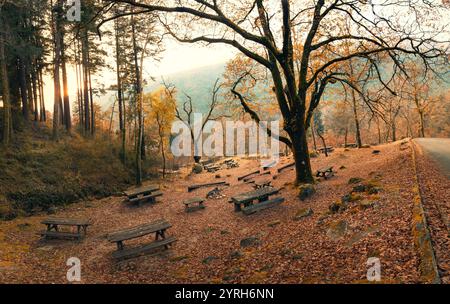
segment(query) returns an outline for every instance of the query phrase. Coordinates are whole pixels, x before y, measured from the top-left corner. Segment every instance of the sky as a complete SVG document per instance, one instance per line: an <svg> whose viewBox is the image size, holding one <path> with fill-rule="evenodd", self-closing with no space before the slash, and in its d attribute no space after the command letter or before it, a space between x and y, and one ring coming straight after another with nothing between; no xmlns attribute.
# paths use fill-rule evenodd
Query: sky
<svg viewBox="0 0 450 304"><path fill-rule="evenodd" d="M165 50L161 55L161 60L157 62L150 60L144 61L143 79L149 79L153 77L160 80L162 76L167 76L173 74L198 68L222 63L224 64L234 56L236 52L231 46L219 45L204 46L200 44L194 44L180 43L176 41L168 39L165 43ZM101 84L106 88L116 83L116 74L115 70L104 70L93 76L93 86ZM47 75L44 77L45 85L45 102L47 111L53 112L53 101L54 87L52 75ZM69 96L72 103L76 98L76 79L74 67L68 67ZM115 53L113 49L107 49L110 60L114 60ZM110 61L110 65L114 66L114 61Z"/></svg>

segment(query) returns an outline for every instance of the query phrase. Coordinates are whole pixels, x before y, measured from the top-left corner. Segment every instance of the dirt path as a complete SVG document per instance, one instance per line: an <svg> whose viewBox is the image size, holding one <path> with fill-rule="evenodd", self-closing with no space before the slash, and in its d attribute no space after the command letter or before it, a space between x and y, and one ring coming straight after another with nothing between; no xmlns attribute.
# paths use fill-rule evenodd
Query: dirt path
<svg viewBox="0 0 450 304"><path fill-rule="evenodd" d="M56 216L89 217L94 223L85 240L79 243L40 240L36 233L43 228L40 221L48 215L35 216L0 223L0 282L17 283L30 282L65 283L67 270L66 261L71 257L79 257L82 263L82 283L272 283L337 283L366 282L368 257L379 257L381 264L382 282L419 282L418 263L411 234L412 187L414 186L410 150L401 151L399 142L375 148L381 151L378 155L372 154L372 149L337 150L328 158L321 156L311 161L314 169L332 165L337 171L335 178L317 183L317 194L302 202L297 197L298 190L292 184L294 175L292 170L281 173L273 182L274 186L282 188L281 194L287 201L278 207L249 216L234 212L227 200L233 195L251 190L251 186L237 181L237 176L253 170L259 163L254 160L240 160L241 167L220 172L174 178L161 183L164 195L156 205L137 208L126 207L121 196L73 205L58 212ZM174 225L167 233L176 236L178 241L170 250L160 255L143 257L115 264L110 257L115 245L107 242L106 236L109 232L149 222L163 217ZM181 200L195 196L205 196L209 189L186 193L187 186L193 183L215 180L216 173L232 185L223 190L224 198L206 201L206 210L186 214ZM329 206L351 191L354 186L347 183L350 177L359 177L377 184L381 191L375 194L360 193L344 212L330 214ZM312 215L296 220L297 213L304 208L312 208ZM250 246L243 247L240 241L250 238Z"/></svg>

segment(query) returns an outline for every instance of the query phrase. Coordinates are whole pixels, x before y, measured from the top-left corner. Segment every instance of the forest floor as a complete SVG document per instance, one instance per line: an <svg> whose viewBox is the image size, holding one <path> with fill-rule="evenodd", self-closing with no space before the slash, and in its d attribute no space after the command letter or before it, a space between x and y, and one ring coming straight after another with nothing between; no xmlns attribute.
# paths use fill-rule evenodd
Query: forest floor
<svg viewBox="0 0 450 304"><path fill-rule="evenodd" d="M252 190L252 185L237 181L237 177L260 167L257 160L239 159L240 168L196 175L184 173L159 182L164 193L157 204L130 208L124 201L124 197L113 197L71 205L54 215L60 217L83 217L92 219L93 226L89 228L87 238L80 242L43 241L36 233L45 227L39 223L49 215L37 215L0 223L0 283L66 283L67 261L71 256L81 259L81 283L365 283L369 257L379 257L381 264L381 278L383 283L409 283L420 282L418 254L415 250L411 224L415 182L411 147L397 142L367 149L337 149L327 158L322 155L312 159L313 170L332 165L337 172L335 177L316 183L317 193L304 201L298 199L298 189L293 185L294 171L289 169L279 174L272 168L272 175L278 175L272 184L282 189L280 193L287 200L279 206L248 216L236 212L228 201L233 195ZM166 233L179 239L169 250L154 256L145 256L117 263L110 257L116 246L105 239L108 233L156 220L161 218L168 220L174 226ZM200 189L188 194L187 185L216 180L217 173L232 185L223 189L224 198L207 200L205 210L186 214L182 200L196 196L205 197L209 189ZM349 179L356 177L375 183L381 191L376 194L361 193L353 196L346 210L336 213L329 213L329 206L351 192L355 184L348 184ZM312 215L296 220L296 215L305 208L312 208ZM290 158L282 158L282 164L290 162ZM372 154L373 149L379 150L380 154ZM248 246L242 247L244 238Z"/></svg>

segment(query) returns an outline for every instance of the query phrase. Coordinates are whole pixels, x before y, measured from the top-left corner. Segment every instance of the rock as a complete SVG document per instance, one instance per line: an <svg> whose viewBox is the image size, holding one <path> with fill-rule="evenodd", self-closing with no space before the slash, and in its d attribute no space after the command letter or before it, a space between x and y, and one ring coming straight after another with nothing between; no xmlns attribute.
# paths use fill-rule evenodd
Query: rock
<svg viewBox="0 0 450 304"><path fill-rule="evenodd" d="M313 210L310 208L303 208L299 210L298 210L294 218L295 221L301 220L301 219L312 215L313 214Z"/></svg>
<svg viewBox="0 0 450 304"><path fill-rule="evenodd" d="M303 258L303 254L296 254L292 256L292 259L295 260L301 260Z"/></svg>
<svg viewBox="0 0 450 304"><path fill-rule="evenodd" d="M326 233L329 238L333 240L339 239L343 237L347 231L348 229L348 224L346 221L342 220L339 221L331 223Z"/></svg>
<svg viewBox="0 0 450 304"><path fill-rule="evenodd" d="M204 264L208 264L212 262L213 261L218 259L218 257L212 256L208 256L208 257L202 260L203 265Z"/></svg>
<svg viewBox="0 0 450 304"><path fill-rule="evenodd" d="M240 242L240 246L245 248L246 247L256 246L260 245L261 242L260 242L259 238L255 237L247 237L249 238L242 239Z"/></svg>
<svg viewBox="0 0 450 304"><path fill-rule="evenodd" d="M222 177L220 176L222 175L219 174L215 175L216 180L217 179L220 179Z"/></svg>
<svg viewBox="0 0 450 304"><path fill-rule="evenodd" d="M317 192L313 184L303 184L298 187L299 191L299 195L298 196L302 201L310 197Z"/></svg>
<svg viewBox="0 0 450 304"><path fill-rule="evenodd" d="M356 192L360 193L365 192L369 189L368 188L367 186L363 184L359 184L359 185L353 187L352 192Z"/></svg>
<svg viewBox="0 0 450 304"><path fill-rule="evenodd" d="M363 198L359 195L356 195L352 193L345 195L341 198L341 202L344 203L346 203L358 201L362 199Z"/></svg>
<svg viewBox="0 0 450 304"><path fill-rule="evenodd" d="M319 153L315 152L317 151L314 151L310 152L310 158L315 158L319 157Z"/></svg>
<svg viewBox="0 0 450 304"><path fill-rule="evenodd" d="M372 154L377 155L381 153L381 151L379 150L374 150L373 149Z"/></svg>
<svg viewBox="0 0 450 304"><path fill-rule="evenodd" d="M367 209L373 207L378 203L377 201L373 201L366 199L365 199L360 202L359 203L359 207L364 210L365 209Z"/></svg>
<svg viewBox="0 0 450 304"><path fill-rule="evenodd" d="M371 146L367 144L364 144L360 147L363 148L370 148Z"/></svg>
<svg viewBox="0 0 450 304"><path fill-rule="evenodd" d="M49 207L47 210L47 214L52 215L50 214L55 214L57 212L57 208L52 206L53 207Z"/></svg>
<svg viewBox="0 0 450 304"><path fill-rule="evenodd" d="M6 221L9 221L15 219L18 215L17 213L9 203L0 201L0 219L2 219Z"/></svg>
<svg viewBox="0 0 450 304"><path fill-rule="evenodd" d="M172 262L176 262L181 261L188 259L188 256L178 256L170 258L171 263Z"/></svg>
<svg viewBox="0 0 450 304"><path fill-rule="evenodd" d="M342 170L346 169L346 166L342 165L339 169Z"/></svg>
<svg viewBox="0 0 450 304"><path fill-rule="evenodd" d="M343 201L339 202L335 202L330 205L329 206L329 211L334 214L340 212L341 212L347 209L347 205L346 202L342 202Z"/></svg>
<svg viewBox="0 0 450 304"><path fill-rule="evenodd" d="M274 221L269 223L268 226L270 227L274 227L280 224L282 222L280 220L276 220Z"/></svg>
<svg viewBox="0 0 450 304"><path fill-rule="evenodd" d="M382 191L382 188L380 187L373 187L368 190L368 194L377 194Z"/></svg>
<svg viewBox="0 0 450 304"><path fill-rule="evenodd" d="M193 173L198 174L199 174L203 172L203 168L201 164L194 164L192 170Z"/></svg>
<svg viewBox="0 0 450 304"><path fill-rule="evenodd" d="M355 184L359 183L363 181L363 179L358 177L353 177L349 179L348 184Z"/></svg>
<svg viewBox="0 0 450 304"><path fill-rule="evenodd" d="M231 253L230 256L232 259L237 259L243 256L243 254L239 251L235 251Z"/></svg>

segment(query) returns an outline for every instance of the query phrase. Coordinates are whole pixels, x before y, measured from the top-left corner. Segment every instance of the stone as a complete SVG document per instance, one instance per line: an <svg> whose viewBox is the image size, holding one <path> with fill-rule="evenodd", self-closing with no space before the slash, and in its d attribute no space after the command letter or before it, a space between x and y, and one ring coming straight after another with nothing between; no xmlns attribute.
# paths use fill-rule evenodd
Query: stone
<svg viewBox="0 0 450 304"><path fill-rule="evenodd" d="M341 200L342 203L346 203L355 202L362 199L363 198L359 195L356 195L352 193L348 194L347 194L342 197Z"/></svg>
<svg viewBox="0 0 450 304"><path fill-rule="evenodd" d="M203 262L201 263L205 264L209 264L213 261L218 259L217 257L213 256L209 256L201 261Z"/></svg>
<svg viewBox="0 0 450 304"><path fill-rule="evenodd" d="M381 153L381 151L379 150L374 150L373 149L372 154L377 155Z"/></svg>
<svg viewBox="0 0 450 304"><path fill-rule="evenodd" d="M340 212L341 212L347 209L347 205L346 202L338 201L339 202L335 202L330 205L329 206L329 211L333 214Z"/></svg>
<svg viewBox="0 0 450 304"><path fill-rule="evenodd" d="M274 221L269 223L268 226L270 227L274 227L280 224L282 222L280 220L276 220Z"/></svg>
<svg viewBox="0 0 450 304"><path fill-rule="evenodd" d="M315 158L319 157L319 153L315 152L317 151L314 151L310 152L310 158Z"/></svg>
<svg viewBox="0 0 450 304"><path fill-rule="evenodd" d="M360 147L363 148L369 148L372 147L368 144L364 144Z"/></svg>
<svg viewBox="0 0 450 304"><path fill-rule="evenodd" d="M359 203L359 207L362 209L366 209L376 206L378 202L377 201L373 201L366 199L365 199L360 202Z"/></svg>
<svg viewBox="0 0 450 304"><path fill-rule="evenodd" d="M348 184L357 184L363 181L363 179L358 177L353 177L349 179Z"/></svg>
<svg viewBox="0 0 450 304"><path fill-rule="evenodd" d="M47 210L47 214L52 215L50 214L55 214L57 212L57 208L55 207L49 207Z"/></svg>
<svg viewBox="0 0 450 304"><path fill-rule="evenodd" d="M346 166L342 165L342 167L341 165L339 169L342 170L346 169Z"/></svg>
<svg viewBox="0 0 450 304"><path fill-rule="evenodd" d="M301 220L303 218L311 216L313 214L313 210L310 208L303 208L299 210L298 210L294 218L295 221Z"/></svg>
<svg viewBox="0 0 450 304"><path fill-rule="evenodd" d="M330 224L328 229L326 233L329 238L333 240L339 239L343 237L347 231L348 229L348 223L344 220L339 220L341 221L334 222Z"/></svg>
<svg viewBox="0 0 450 304"><path fill-rule="evenodd" d="M249 238L245 238L240 241L240 246L246 248L244 247L249 247L256 246L260 245L261 242L260 242L259 238L255 237L247 237Z"/></svg>
<svg viewBox="0 0 450 304"><path fill-rule="evenodd" d="M299 195L298 196L302 201L310 197L317 192L313 184L303 184L298 187L299 191Z"/></svg>
<svg viewBox="0 0 450 304"><path fill-rule="evenodd" d="M366 192L368 189L367 185L361 184L358 185L353 187L352 192L360 192L358 193Z"/></svg>
<svg viewBox="0 0 450 304"><path fill-rule="evenodd" d="M244 255L239 251L235 251L231 253L230 256L232 259L236 259L241 257Z"/></svg>
<svg viewBox="0 0 450 304"><path fill-rule="evenodd" d="M222 177L220 176L222 175L219 174L215 175L216 180L217 179L220 179Z"/></svg>
<svg viewBox="0 0 450 304"><path fill-rule="evenodd" d="M197 163L193 165L192 172L196 174L199 174L203 172L203 168L201 164L197 164Z"/></svg>

